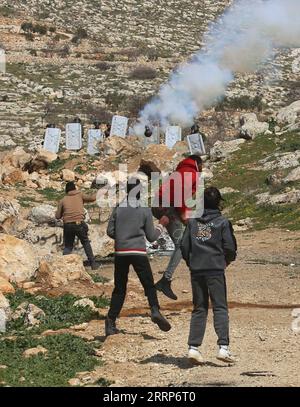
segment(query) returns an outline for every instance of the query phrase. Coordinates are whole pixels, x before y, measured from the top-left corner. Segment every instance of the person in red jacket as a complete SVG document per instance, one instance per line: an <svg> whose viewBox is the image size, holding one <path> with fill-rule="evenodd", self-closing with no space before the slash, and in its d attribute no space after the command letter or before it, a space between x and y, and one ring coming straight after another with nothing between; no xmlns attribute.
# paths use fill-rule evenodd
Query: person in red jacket
<svg viewBox="0 0 300 407"><path fill-rule="evenodd" d="M181 241L185 226L189 216L190 209L187 200L193 197L196 193L199 180L199 173L202 172L202 160L200 156L196 155L192 155L181 161L173 174L171 174L168 180L162 184L158 192L159 208L154 208L153 213L158 219L164 215L168 216L170 220L167 230L175 246L174 252L173 252L168 265L161 279L156 284L156 289L160 291L173 300L178 300L171 287L171 283L173 275L182 257L180 247Z"/></svg>

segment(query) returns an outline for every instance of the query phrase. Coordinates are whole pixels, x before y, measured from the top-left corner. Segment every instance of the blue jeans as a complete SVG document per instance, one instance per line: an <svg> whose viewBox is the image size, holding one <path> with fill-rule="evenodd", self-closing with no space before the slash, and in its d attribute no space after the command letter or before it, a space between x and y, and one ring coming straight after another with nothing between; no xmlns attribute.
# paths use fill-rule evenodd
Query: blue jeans
<svg viewBox="0 0 300 407"><path fill-rule="evenodd" d="M175 246L175 248L170 259L167 267L165 273L164 271L164 276L167 280L171 280L176 269L179 264L182 257L180 245L185 227L180 220L174 209L172 211L172 217L169 224L166 228Z"/></svg>

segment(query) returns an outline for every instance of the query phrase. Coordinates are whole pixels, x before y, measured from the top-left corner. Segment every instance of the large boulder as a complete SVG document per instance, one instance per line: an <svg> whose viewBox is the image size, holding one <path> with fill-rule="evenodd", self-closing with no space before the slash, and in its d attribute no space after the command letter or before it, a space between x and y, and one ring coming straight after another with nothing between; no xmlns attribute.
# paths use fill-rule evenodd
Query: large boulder
<svg viewBox="0 0 300 407"><path fill-rule="evenodd" d="M32 209L29 215L29 219L33 222L37 224L43 224L48 223L55 220L55 216L56 208L52 206L47 204L43 204Z"/></svg>
<svg viewBox="0 0 300 407"><path fill-rule="evenodd" d="M30 280L35 274L38 267L38 261L35 250L33 248L28 242L21 240L13 236L4 234L0 234L0 276L11 282L15 282L18 283Z"/></svg>
<svg viewBox="0 0 300 407"><path fill-rule="evenodd" d="M182 157L178 154L173 149L169 149L166 145L160 144L161 145L155 144L150 144L145 150L142 155L140 163L140 167L147 175L152 172L164 173L171 172L175 169Z"/></svg>
<svg viewBox="0 0 300 407"><path fill-rule="evenodd" d="M108 138L105 143L101 143L101 148L103 148L104 154L110 156L116 156L124 158L129 158L141 153L142 148L140 142L138 138L133 136L129 136L125 138L114 136Z"/></svg>
<svg viewBox="0 0 300 407"><path fill-rule="evenodd" d="M9 165L13 166L14 168L23 169L26 163L30 161L31 159L31 155L25 151L22 147L18 147L11 152L5 155L5 156L2 161L6 166Z"/></svg>
<svg viewBox="0 0 300 407"><path fill-rule="evenodd" d="M92 279L89 275L85 270L82 260L81 256L74 254L63 256L54 256L49 260L42 260L38 272L36 281L44 287L54 288L67 285L73 281L80 280L85 281L92 282Z"/></svg>
<svg viewBox="0 0 300 407"><path fill-rule="evenodd" d="M24 183L28 178L28 173L26 172L24 172L20 169L15 169L15 170L8 172L5 173L2 177L2 181L4 185L14 185Z"/></svg>
<svg viewBox="0 0 300 407"><path fill-rule="evenodd" d="M2 197L0 197L0 230L7 232L8 230L12 225L15 221L19 214L20 208L20 206L16 200L8 200Z"/></svg>
<svg viewBox="0 0 300 407"><path fill-rule="evenodd" d="M239 136L247 140L251 140L255 138L259 135L261 134L265 134L265 132L269 130L269 124L265 122L259 122L255 113L245 113L247 114L243 114L240 118L241 127Z"/></svg>
<svg viewBox="0 0 300 407"><path fill-rule="evenodd" d="M54 161L58 158L57 154L53 153L43 149L39 149L35 157L36 160L42 161L48 164L52 163Z"/></svg>
<svg viewBox="0 0 300 407"><path fill-rule="evenodd" d="M277 122L281 125L294 126L295 129L299 127L300 121L300 100L294 102L290 105L286 107L281 109L277 114L276 118Z"/></svg>
<svg viewBox="0 0 300 407"><path fill-rule="evenodd" d="M234 152L240 149L241 145L246 142L245 141L244 139L233 139L235 140L225 141L217 141L211 149L210 152L210 157L211 161L219 161L227 158Z"/></svg>

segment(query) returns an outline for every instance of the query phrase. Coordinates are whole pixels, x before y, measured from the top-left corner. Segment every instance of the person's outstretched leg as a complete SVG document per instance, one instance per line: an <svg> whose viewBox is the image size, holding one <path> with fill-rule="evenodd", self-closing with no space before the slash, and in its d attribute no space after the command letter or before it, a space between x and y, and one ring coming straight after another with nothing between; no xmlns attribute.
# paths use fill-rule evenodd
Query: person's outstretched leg
<svg viewBox="0 0 300 407"><path fill-rule="evenodd" d="M83 222L82 224L77 226L77 233L76 233L83 247L87 257L89 261L89 263L92 269L97 269L95 259L91 245L88 235L88 226L87 224Z"/></svg>
<svg viewBox="0 0 300 407"><path fill-rule="evenodd" d="M141 255L132 256L132 264L144 289L145 294L147 297L148 301L151 311L151 317L152 321L158 325L161 330L165 331L169 331L171 328L171 326L164 316L160 313L159 308L159 304L156 289L154 285L154 281L152 272L149 260L147 256Z"/></svg>
<svg viewBox="0 0 300 407"><path fill-rule="evenodd" d="M107 316L105 325L106 331L106 336L114 334L118 332L116 328L116 320L118 317L125 301L126 293L130 263L129 256L115 256L114 284L114 288L111 299L110 307Z"/></svg>
<svg viewBox="0 0 300 407"><path fill-rule="evenodd" d="M184 230L184 226L177 216L170 221L169 225L166 227L169 234L174 244L175 248L170 259L167 267L161 280L156 283L156 289L164 293L167 297L177 301L177 297L173 291L171 287L171 283L173 275L182 258L180 246L181 241Z"/></svg>

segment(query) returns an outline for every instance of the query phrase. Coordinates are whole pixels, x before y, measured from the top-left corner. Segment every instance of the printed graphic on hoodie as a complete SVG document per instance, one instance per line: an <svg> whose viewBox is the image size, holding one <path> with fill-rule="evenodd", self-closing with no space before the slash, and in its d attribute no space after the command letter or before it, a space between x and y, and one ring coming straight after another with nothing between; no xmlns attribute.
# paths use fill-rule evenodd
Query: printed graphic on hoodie
<svg viewBox="0 0 300 407"><path fill-rule="evenodd" d="M196 237L196 239L200 240L203 242L207 241L207 240L211 239L212 235L212 227L215 225L212 223L205 224L198 222L198 229Z"/></svg>

